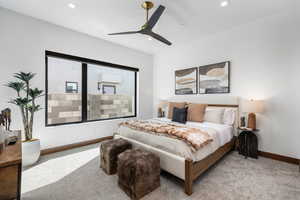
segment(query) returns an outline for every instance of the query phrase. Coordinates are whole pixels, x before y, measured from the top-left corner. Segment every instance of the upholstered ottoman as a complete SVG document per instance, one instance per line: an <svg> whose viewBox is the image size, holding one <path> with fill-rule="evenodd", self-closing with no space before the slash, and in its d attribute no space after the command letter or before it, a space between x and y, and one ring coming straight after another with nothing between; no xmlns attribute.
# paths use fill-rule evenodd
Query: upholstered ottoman
<svg viewBox="0 0 300 200"><path fill-rule="evenodd" d="M123 139L113 139L101 143L100 150L101 162L100 166L104 171L105 172L110 175L115 174L116 174L117 170L117 163L118 155L128 149L132 149L132 145L130 143Z"/></svg>
<svg viewBox="0 0 300 200"><path fill-rule="evenodd" d="M160 161L159 157L154 154L150 152L138 149L133 149L131 150L127 150L122 153L118 155L118 183L120 188L130 197L135 200L141 198L147 194L151 192L160 186Z"/></svg>

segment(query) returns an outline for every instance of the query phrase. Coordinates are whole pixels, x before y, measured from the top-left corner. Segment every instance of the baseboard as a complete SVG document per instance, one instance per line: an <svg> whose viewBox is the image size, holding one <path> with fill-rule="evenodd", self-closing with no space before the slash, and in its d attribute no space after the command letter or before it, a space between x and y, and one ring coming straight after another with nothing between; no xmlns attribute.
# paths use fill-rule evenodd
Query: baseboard
<svg viewBox="0 0 300 200"><path fill-rule="evenodd" d="M41 150L41 155L45 155L49 154L63 151L67 150L84 146L98 143L106 140L113 139L113 136L106 136L108 137L104 137L91 140L82 142L76 143L71 144L57 147Z"/></svg>
<svg viewBox="0 0 300 200"><path fill-rule="evenodd" d="M267 152L260 151L258 152L260 156L276 160L285 162L293 164L297 164L298 165L300 164L300 160L295 158L281 155Z"/></svg>
<svg viewBox="0 0 300 200"><path fill-rule="evenodd" d="M106 140L113 139L113 136L106 136L108 137L104 137L91 140L77 143L67 145L41 150L41 155L45 155L49 154L63 151L67 150L84 146L98 143ZM300 159L298 159L291 157L281 155L267 152L259 151L258 152L258 153L260 156L272 159L289 163L294 164L300 164Z"/></svg>

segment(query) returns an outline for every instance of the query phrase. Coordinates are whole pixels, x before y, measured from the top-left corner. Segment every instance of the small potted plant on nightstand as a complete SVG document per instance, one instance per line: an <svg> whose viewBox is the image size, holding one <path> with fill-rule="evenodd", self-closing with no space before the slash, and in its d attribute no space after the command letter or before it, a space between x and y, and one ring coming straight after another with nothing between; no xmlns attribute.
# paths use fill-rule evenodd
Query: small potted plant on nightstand
<svg viewBox="0 0 300 200"><path fill-rule="evenodd" d="M33 164L37 162L40 156L40 139L33 139L33 130L34 114L41 109L40 106L36 104L36 99L42 96L43 91L36 88L31 88L30 81L34 78L35 74L30 72L28 73L21 72L16 74L15 72L14 77L19 80L10 82L6 86L13 89L17 92L17 97L11 100L10 103L17 105L20 109L23 124L24 128L25 139L22 143L22 162L23 166L28 166Z"/></svg>

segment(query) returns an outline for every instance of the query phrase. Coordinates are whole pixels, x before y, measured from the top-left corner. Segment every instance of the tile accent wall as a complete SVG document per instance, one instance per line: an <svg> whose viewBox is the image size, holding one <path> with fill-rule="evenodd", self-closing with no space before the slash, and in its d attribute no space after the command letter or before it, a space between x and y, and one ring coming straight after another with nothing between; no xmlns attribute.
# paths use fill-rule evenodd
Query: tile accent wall
<svg viewBox="0 0 300 200"><path fill-rule="evenodd" d="M56 124L72 122L76 122L81 121L81 94L48 94L48 124Z"/></svg>
<svg viewBox="0 0 300 200"><path fill-rule="evenodd" d="M101 119L129 116L133 115L132 103L132 99L133 97L126 95L116 95L102 94L100 95L88 95L88 120Z"/></svg>
<svg viewBox="0 0 300 200"><path fill-rule="evenodd" d="M116 95L101 94L97 95L88 95L88 120L104 119L117 117L130 116L134 114L132 102L133 102L133 97L126 95ZM48 94L48 124L57 124L64 123L81 121L81 94Z"/></svg>

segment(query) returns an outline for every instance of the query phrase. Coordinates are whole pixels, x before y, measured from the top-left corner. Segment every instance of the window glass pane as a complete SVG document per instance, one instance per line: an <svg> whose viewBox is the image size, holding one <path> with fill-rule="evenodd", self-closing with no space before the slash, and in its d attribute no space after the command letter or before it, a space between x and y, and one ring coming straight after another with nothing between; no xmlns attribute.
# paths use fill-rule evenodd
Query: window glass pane
<svg viewBox="0 0 300 200"><path fill-rule="evenodd" d="M48 120L48 125L69 123L72 122L78 122L82 120L81 111L81 107L82 103L81 100L82 66L81 62L72 61L58 58L48 57Z"/></svg>
<svg viewBox="0 0 300 200"><path fill-rule="evenodd" d="M108 119L113 118L135 116L135 72L131 71L113 68L104 66L88 64L88 106L87 110L88 114L87 119L89 120Z"/></svg>

